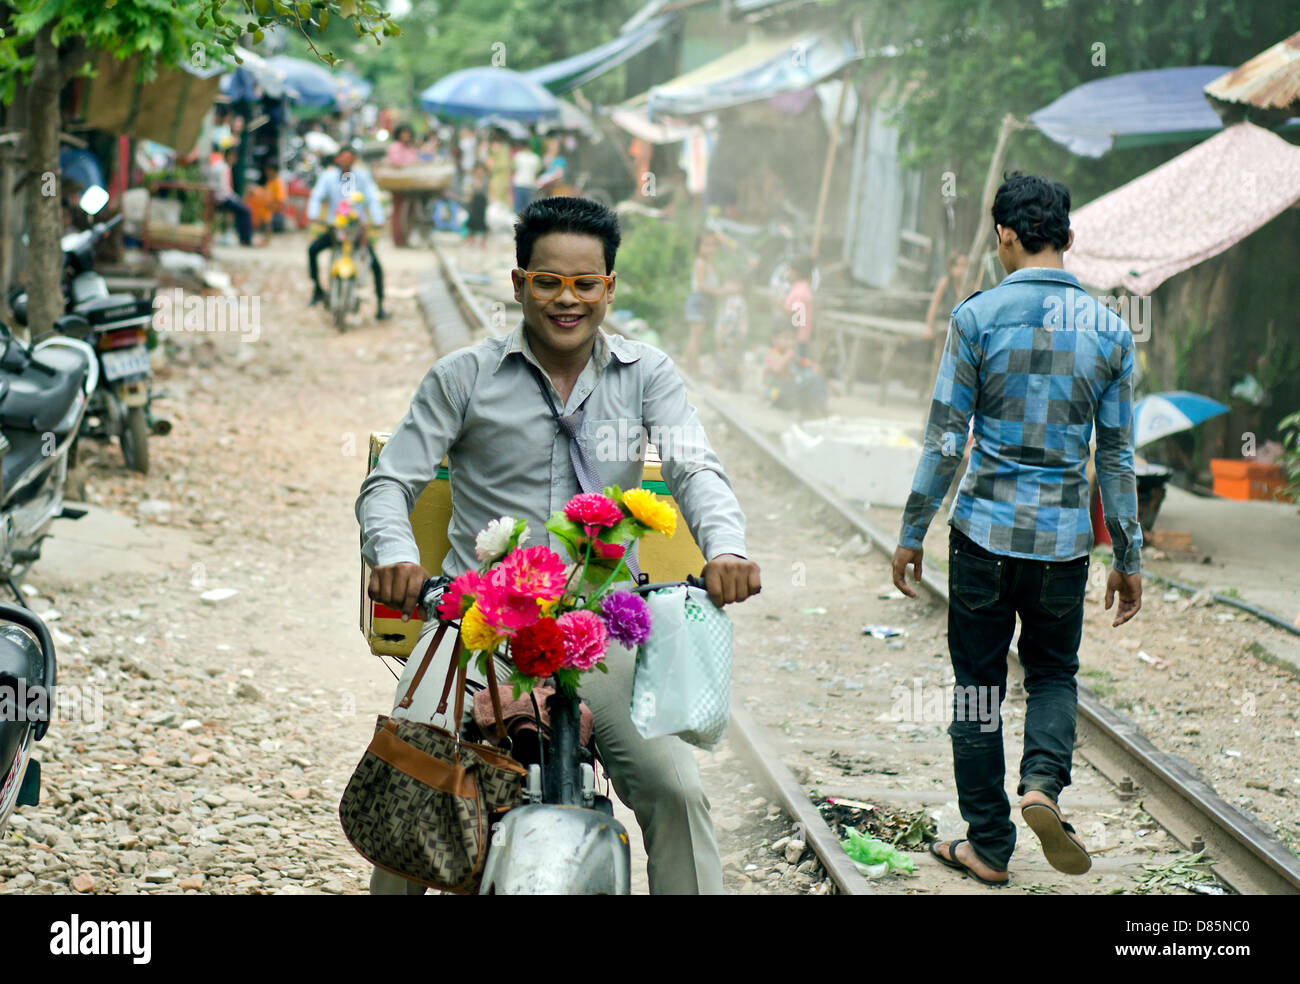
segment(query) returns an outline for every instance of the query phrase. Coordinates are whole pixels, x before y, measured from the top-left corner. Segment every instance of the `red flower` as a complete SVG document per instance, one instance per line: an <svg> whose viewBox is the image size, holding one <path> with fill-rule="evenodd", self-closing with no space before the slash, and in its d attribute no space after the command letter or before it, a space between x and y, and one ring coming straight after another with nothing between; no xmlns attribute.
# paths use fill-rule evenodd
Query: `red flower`
<svg viewBox="0 0 1300 984"><path fill-rule="evenodd" d="M620 560L624 555L625 549L622 545L616 544L610 544L598 539L592 539L591 542L593 553L597 558L608 560Z"/></svg>
<svg viewBox="0 0 1300 984"><path fill-rule="evenodd" d="M520 629L515 634L510 645L511 655L516 666L523 675L535 678L549 677L565 663L564 633L554 618L542 618L534 624Z"/></svg>

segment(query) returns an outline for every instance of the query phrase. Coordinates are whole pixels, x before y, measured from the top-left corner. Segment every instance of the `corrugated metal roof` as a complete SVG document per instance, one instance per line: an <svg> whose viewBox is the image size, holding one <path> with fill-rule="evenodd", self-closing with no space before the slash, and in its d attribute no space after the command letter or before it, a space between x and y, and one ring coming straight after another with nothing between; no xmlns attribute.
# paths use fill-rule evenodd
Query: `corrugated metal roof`
<svg viewBox="0 0 1300 984"><path fill-rule="evenodd" d="M1204 86L1207 95L1226 102L1249 104L1264 109L1300 112L1300 31Z"/></svg>

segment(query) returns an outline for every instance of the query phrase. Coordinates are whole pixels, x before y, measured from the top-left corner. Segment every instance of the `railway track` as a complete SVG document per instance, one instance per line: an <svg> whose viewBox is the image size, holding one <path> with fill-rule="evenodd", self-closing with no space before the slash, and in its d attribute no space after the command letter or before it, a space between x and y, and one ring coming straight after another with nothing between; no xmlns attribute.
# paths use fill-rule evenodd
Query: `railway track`
<svg viewBox="0 0 1300 984"><path fill-rule="evenodd" d="M1111 787L1112 802L1135 802L1187 852L1203 852L1222 885L1239 894L1300 894L1300 860L1257 819L1227 802L1187 762L1156 747L1128 717L1104 705L1091 689L1079 683L1078 753ZM732 728L728 737L794 821L802 827L806 841L841 894L873 894L873 887L844 853L834 833L784 759L778 744L740 703L733 699ZM764 461L769 462L887 557L893 553L894 537L849 506L832 491L805 477L768 439L739 416L733 405L686 379L697 398ZM435 250L443 282L434 289L438 294L437 316L444 321L435 336L467 339L492 330L484 308L442 250ZM923 590L946 608L948 601L947 585L928 570L922 580ZM1012 647L1013 667L1018 670L1018 656ZM447 326L447 319L461 319Z"/></svg>

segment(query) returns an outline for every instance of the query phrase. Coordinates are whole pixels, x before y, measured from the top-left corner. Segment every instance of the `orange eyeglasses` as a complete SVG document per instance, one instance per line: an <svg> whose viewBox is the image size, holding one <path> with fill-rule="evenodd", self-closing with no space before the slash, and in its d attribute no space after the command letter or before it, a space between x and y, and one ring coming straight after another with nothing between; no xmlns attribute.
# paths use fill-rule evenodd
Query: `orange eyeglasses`
<svg viewBox="0 0 1300 984"><path fill-rule="evenodd" d="M613 276L586 274L569 277L542 271L515 270L526 279L530 294L539 302L547 302L559 296L567 285L579 300L588 303L595 303L602 299L613 282Z"/></svg>

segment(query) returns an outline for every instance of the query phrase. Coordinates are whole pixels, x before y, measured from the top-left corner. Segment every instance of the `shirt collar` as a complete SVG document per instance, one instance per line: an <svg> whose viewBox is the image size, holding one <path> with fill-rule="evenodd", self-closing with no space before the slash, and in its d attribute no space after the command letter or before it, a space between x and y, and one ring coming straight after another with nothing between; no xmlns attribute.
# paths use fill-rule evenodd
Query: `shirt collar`
<svg viewBox="0 0 1300 984"><path fill-rule="evenodd" d="M1081 283L1075 275L1063 269L1035 267L1026 267L1018 270L1006 276L999 285L1018 282L1041 281L1061 283L1081 288Z"/></svg>
<svg viewBox="0 0 1300 984"><path fill-rule="evenodd" d="M640 353L635 345L619 335L608 333L602 328L598 328L593 356L598 371L605 369L613 358L624 364L630 364L640 360ZM522 319L515 328L507 337L499 360L496 367L498 371L510 355L517 354L533 365L540 366L528 343Z"/></svg>

